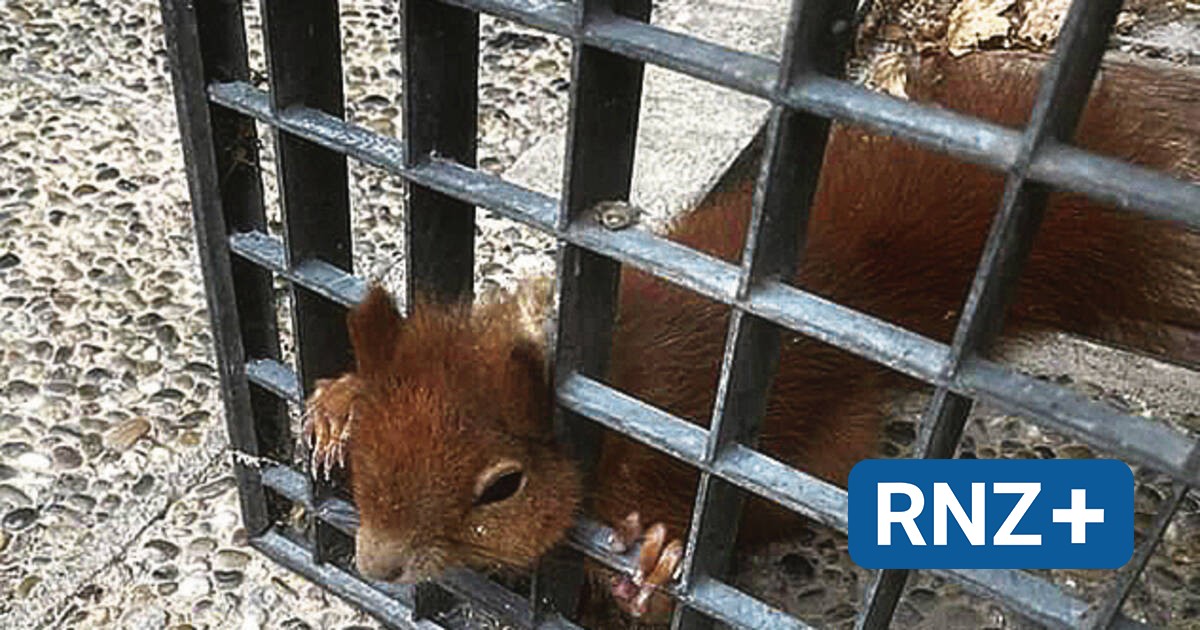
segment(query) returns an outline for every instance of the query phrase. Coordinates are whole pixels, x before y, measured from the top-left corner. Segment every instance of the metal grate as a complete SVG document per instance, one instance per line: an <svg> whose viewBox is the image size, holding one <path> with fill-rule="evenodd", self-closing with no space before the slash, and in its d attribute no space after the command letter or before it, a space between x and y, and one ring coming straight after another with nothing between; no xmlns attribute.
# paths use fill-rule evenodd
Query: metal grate
<svg viewBox="0 0 1200 630"><path fill-rule="evenodd" d="M1068 146L1121 1L1073 1L1027 128L1017 131L952 112L893 99L841 79L856 3L844 0L795 0L781 62L757 56L649 25L649 0L404 0L404 141L384 137L344 121L336 0L262 0L271 90L250 84L240 2L228 0L162 0L197 233L232 445L245 523L255 547L396 627L430 627L453 593L521 627L572 627L556 610L573 610L583 554L623 572L633 568L606 550L604 526L581 522L554 568L536 575L533 598L525 599L471 572L456 572L434 585L410 588L367 582L327 561L338 536L354 534L354 507L291 466L286 402L301 403L316 377L333 374L346 350L343 309L362 297L365 285L351 274L346 157L377 166L408 181L409 286L448 297L469 298L472 283L473 207L481 206L559 238L559 309L554 376L560 434L589 462L597 431L613 429L684 460L702 472L682 578L671 591L680 602L675 627L698 628L719 621L742 627L799 628L805 625L726 584L732 535L746 490L845 532L846 492L758 453L753 447L784 328L800 332L929 383L937 388L917 443L922 457L952 457L973 400L981 400L1171 477L1176 485L1131 562L1117 574L1110 593L1091 606L1035 575L1018 571L935 571L1031 619L1053 627L1138 627L1119 609L1189 488L1200 485L1200 446L1185 434L981 359L998 331L1009 289L1019 275L1051 189L1076 191L1118 207L1200 227L1200 186ZM859 125L1001 171L1008 177L1004 195L952 344L947 346L785 284L798 255L830 118ZM645 62L765 99L774 105L742 264L731 265L643 231L608 231L583 217L594 203L628 196ZM564 198L555 200L474 169L479 11L570 38L574 45ZM604 386L619 270L624 263L733 307L711 430L706 430ZM282 241L266 233L255 137L255 120L275 128L285 227ZM877 571L858 616L861 628L886 627L903 589L907 571ZM293 286L298 370L280 363L271 286L272 273ZM315 524L305 537L279 525L291 502L307 506Z"/></svg>

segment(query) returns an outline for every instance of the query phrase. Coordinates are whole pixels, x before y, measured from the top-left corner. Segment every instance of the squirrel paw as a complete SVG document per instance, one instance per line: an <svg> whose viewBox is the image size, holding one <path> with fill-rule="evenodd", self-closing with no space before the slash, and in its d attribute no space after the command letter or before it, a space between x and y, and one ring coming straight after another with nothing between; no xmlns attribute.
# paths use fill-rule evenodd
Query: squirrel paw
<svg viewBox="0 0 1200 630"><path fill-rule="evenodd" d="M335 466L344 467L347 446L355 419L355 401L358 391L358 380L353 374L347 374L335 379L320 379L316 381L316 389L308 399L303 430L303 435L310 454L310 472L315 479L321 475L328 481Z"/></svg>
<svg viewBox="0 0 1200 630"><path fill-rule="evenodd" d="M684 545L680 539L668 539L667 528L661 523L656 523L643 530L638 512L633 512L615 527L610 544L615 553L623 553L641 538L641 545L637 568L632 578L624 575L615 576L611 581L611 592L619 608L635 618L647 623L655 624L669 621L674 605L669 596L660 589L677 578L682 568Z"/></svg>

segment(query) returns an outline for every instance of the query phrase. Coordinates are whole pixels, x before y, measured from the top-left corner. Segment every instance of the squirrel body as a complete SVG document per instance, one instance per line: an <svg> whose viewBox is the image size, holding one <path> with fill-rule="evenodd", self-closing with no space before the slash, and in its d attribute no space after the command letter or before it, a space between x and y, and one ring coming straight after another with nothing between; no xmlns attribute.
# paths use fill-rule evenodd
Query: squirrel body
<svg viewBox="0 0 1200 630"><path fill-rule="evenodd" d="M698 478L688 466L620 435L606 431L594 477L586 490L573 462L552 442L543 348L528 336L516 298L484 306L414 304L403 321L386 292L377 288L348 316L356 368L336 380L324 381L310 400L308 433L323 464L345 457L361 522L357 544L358 568L369 577L408 581L433 577L451 566L529 568L565 535L587 495L593 515L634 537L666 539L684 535ZM834 124L808 228L807 245L793 281L797 286L938 340L949 342L1000 199L1004 175L858 129ZM1006 319L1006 336L1044 329L1064 330L1190 362L1200 357L1200 235L1174 224L1108 209L1079 195L1054 193ZM832 482L843 484L852 465L876 452L880 417L890 391L917 384L893 371L787 331L758 446L769 455ZM608 384L679 416L706 426L712 409L730 309L626 266L622 273ZM1077 135L1081 147L1162 170L1184 179L1200 180L1200 84L1189 70L1107 62L1097 81ZM1043 56L1018 53L988 53L925 61L908 87L915 101L930 102L1009 126L1024 125L1036 93ZM669 238L730 261L739 260L751 207L753 177L709 195L709 199L670 228ZM745 540L776 536L793 515L764 501L751 501L740 531ZM645 574L653 573L658 558L643 555ZM613 583L618 600L631 591ZM642 529L638 521L666 526Z"/></svg>

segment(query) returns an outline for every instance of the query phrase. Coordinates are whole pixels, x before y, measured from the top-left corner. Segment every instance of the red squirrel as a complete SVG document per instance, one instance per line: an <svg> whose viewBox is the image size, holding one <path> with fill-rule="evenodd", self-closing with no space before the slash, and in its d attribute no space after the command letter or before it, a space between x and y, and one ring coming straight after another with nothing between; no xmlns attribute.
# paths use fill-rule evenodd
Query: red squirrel
<svg viewBox="0 0 1200 630"><path fill-rule="evenodd" d="M643 539L638 576L614 579L610 592L621 609L647 620L671 608L655 588L671 579L680 557L697 478L687 465L607 431L593 483L585 490L578 470L553 441L543 341L529 336L515 297L476 307L416 302L403 320L387 292L376 286L347 317L356 368L336 379L321 381L311 399L305 428L317 470L344 463L360 516L356 566L365 577L408 582L435 577L449 567L528 568L565 537L587 492L594 517L615 527L618 547ZM1000 198L1003 175L853 127L833 125L795 285L942 341L949 341ZM1103 207L1079 195L1055 193L1006 320L1006 336L1046 329L1066 330L1188 362L1200 359L1200 234L1177 225ZM760 449L811 474L843 485L853 464L876 453L881 408L894 389L918 385L903 376L797 334L786 333L760 439ZM712 411L729 309L625 266L622 274L608 383L702 426ZM1200 181L1200 77L1188 69L1109 61L1103 66L1077 135L1078 146ZM908 85L911 97L1014 127L1026 123L1045 57L1024 53L980 53L961 58L938 57L922 61ZM731 261L739 260L752 201L752 176L715 193L668 231L672 239ZM798 515L752 500L741 527L741 541L762 541L787 531Z"/></svg>

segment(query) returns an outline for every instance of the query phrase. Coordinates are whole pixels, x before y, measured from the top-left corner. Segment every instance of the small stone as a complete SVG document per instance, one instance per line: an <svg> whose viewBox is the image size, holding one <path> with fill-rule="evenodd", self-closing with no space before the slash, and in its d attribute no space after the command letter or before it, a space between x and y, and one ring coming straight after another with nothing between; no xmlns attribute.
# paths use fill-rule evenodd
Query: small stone
<svg viewBox="0 0 1200 630"><path fill-rule="evenodd" d="M209 412L202 410L198 410L187 413L179 419L179 424L183 426L196 426L208 422L211 417Z"/></svg>
<svg viewBox="0 0 1200 630"><path fill-rule="evenodd" d="M104 437L104 444L107 448L119 452L127 451L135 443L150 432L151 424L145 417L138 416L125 421L108 432Z"/></svg>
<svg viewBox="0 0 1200 630"><path fill-rule="evenodd" d="M168 541L157 539L146 542L144 547L153 551L156 553L160 561L176 559L180 552L180 548L176 545Z"/></svg>
<svg viewBox="0 0 1200 630"><path fill-rule="evenodd" d="M163 582L156 585L156 592L162 596L169 596L178 591L178 584L174 582Z"/></svg>
<svg viewBox="0 0 1200 630"><path fill-rule="evenodd" d="M244 579L244 575L242 571L234 570L225 571L225 570L214 571L214 576L218 585L227 588L234 588L240 585Z"/></svg>
<svg viewBox="0 0 1200 630"><path fill-rule="evenodd" d="M137 496L144 496L150 492L155 482L155 477L151 474L144 474L131 488L131 492Z"/></svg>
<svg viewBox="0 0 1200 630"><path fill-rule="evenodd" d="M827 620L831 622L838 622L853 619L856 614L854 606L846 602L842 602L824 611L824 615ZM954 628L959 626L950 626Z"/></svg>
<svg viewBox="0 0 1200 630"><path fill-rule="evenodd" d="M10 400L12 403L20 405L28 402L36 396L38 392L38 388L29 382L18 379L11 381L4 387L3 392Z"/></svg>
<svg viewBox="0 0 1200 630"><path fill-rule="evenodd" d="M203 575L191 575L180 581L178 595L187 598L194 598L206 596L212 591L212 587L207 577Z"/></svg>
<svg viewBox="0 0 1200 630"><path fill-rule="evenodd" d="M82 513L87 513L92 511L95 507L97 502L94 498L88 495L80 493L74 493L67 497L63 502L68 506Z"/></svg>
<svg viewBox="0 0 1200 630"><path fill-rule="evenodd" d="M18 506L20 508L34 504L34 499L29 498L29 494L25 494L20 488L6 484L0 484L0 503L5 503Z"/></svg>
<svg viewBox="0 0 1200 630"><path fill-rule="evenodd" d="M642 212L638 207L623 201L604 201L593 206L598 221L607 229L615 231L627 228L637 223Z"/></svg>
<svg viewBox="0 0 1200 630"><path fill-rule="evenodd" d="M161 608L156 606L152 606L130 612L124 619L125 621L124 627L137 628L161 628L166 627L169 621L169 614Z"/></svg>
<svg viewBox="0 0 1200 630"><path fill-rule="evenodd" d="M216 549L217 545L216 541L210 538L202 537L193 540L189 542L186 548L188 555L193 557L206 556Z"/></svg>
<svg viewBox="0 0 1200 630"><path fill-rule="evenodd" d="M42 580L39 576L31 575L26 577L20 582L15 590L18 597L22 599L27 598L36 586L42 582Z"/></svg>
<svg viewBox="0 0 1200 630"><path fill-rule="evenodd" d="M52 453L54 462L57 468L62 469L75 469L82 465L83 459L79 451L72 447L63 445L54 448Z"/></svg>
<svg viewBox="0 0 1200 630"><path fill-rule="evenodd" d="M1063 458L1072 459L1089 459L1093 457L1093 453L1087 446L1075 444L1071 444L1059 448L1059 456Z"/></svg>
<svg viewBox="0 0 1200 630"><path fill-rule="evenodd" d="M195 489L195 495L202 499L210 499L222 494L236 486L236 480L231 476L225 476L208 483Z"/></svg>
<svg viewBox="0 0 1200 630"><path fill-rule="evenodd" d="M6 464L0 464L0 481L5 481L18 476L19 472L14 468Z"/></svg>
<svg viewBox="0 0 1200 630"><path fill-rule="evenodd" d="M250 555L244 552L232 549L223 549L216 553L214 564L214 568L218 570L227 571L238 570L244 568L250 559Z"/></svg>
<svg viewBox="0 0 1200 630"><path fill-rule="evenodd" d="M171 581L177 579L179 575L178 569L173 565L169 564L156 569L151 573L151 577L159 581Z"/></svg>
<svg viewBox="0 0 1200 630"><path fill-rule="evenodd" d="M906 593L905 598L920 612L928 612L937 600L938 597L936 592L927 588L913 588Z"/></svg>
<svg viewBox="0 0 1200 630"><path fill-rule="evenodd" d="M5 515L2 522L4 528L13 531L20 531L25 529L34 523L38 517L38 513L35 509L28 507L21 507L12 510Z"/></svg>
<svg viewBox="0 0 1200 630"><path fill-rule="evenodd" d="M0 270L7 269L19 265L21 261L19 257L14 253L8 252L1 256L0 257Z"/></svg>

